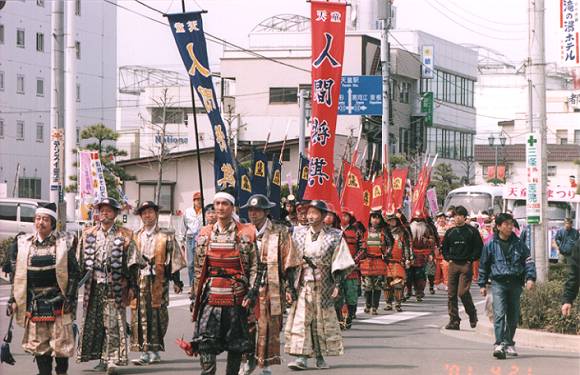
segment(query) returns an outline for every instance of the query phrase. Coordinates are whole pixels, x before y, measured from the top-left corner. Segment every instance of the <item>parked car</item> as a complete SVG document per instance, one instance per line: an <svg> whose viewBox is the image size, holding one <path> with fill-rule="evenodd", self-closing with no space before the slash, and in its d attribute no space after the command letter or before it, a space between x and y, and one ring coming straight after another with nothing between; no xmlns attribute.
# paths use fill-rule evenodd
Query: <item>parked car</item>
<svg viewBox="0 0 580 375"><path fill-rule="evenodd" d="M20 232L30 233L34 231L34 218L36 209L39 203L48 203L40 200L21 198L0 198L0 240L4 240L8 238L13 237Z"/></svg>

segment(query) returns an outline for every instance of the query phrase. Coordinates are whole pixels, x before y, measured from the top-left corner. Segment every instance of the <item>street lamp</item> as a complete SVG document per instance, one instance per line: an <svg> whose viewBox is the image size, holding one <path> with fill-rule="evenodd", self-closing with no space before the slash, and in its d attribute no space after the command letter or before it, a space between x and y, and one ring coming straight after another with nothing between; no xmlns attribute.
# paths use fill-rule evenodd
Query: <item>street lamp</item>
<svg viewBox="0 0 580 375"><path fill-rule="evenodd" d="M498 147L501 146L503 150L505 146L507 139L501 132L499 138L500 144L495 144L495 138L493 134L491 134L488 138L488 140L490 147L495 147L495 160L494 179L494 184L497 185L498 175L497 177L498 159Z"/></svg>

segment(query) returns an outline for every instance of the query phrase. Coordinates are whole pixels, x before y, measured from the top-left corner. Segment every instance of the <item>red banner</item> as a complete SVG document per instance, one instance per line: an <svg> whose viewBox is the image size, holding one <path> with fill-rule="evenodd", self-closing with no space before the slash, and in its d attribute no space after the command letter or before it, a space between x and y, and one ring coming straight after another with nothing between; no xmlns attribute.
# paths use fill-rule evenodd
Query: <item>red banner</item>
<svg viewBox="0 0 580 375"><path fill-rule="evenodd" d="M394 211L402 207L405 190L406 181L408 173L408 168L404 168L400 169L394 169L392 172L392 198L394 206Z"/></svg>
<svg viewBox="0 0 580 375"><path fill-rule="evenodd" d="M424 211L426 199L426 192L430 183L431 167L423 166L420 172L417 182L413 191L411 206L411 218L420 218L424 217L425 212Z"/></svg>
<svg viewBox="0 0 580 375"><path fill-rule="evenodd" d="M383 176L377 176L372 183L371 202L371 209L374 210L382 209L384 204L383 196L384 186Z"/></svg>
<svg viewBox="0 0 580 375"><path fill-rule="evenodd" d="M495 166L488 166L487 173L487 181L499 180L500 181L505 182L505 166L501 165L497 165L497 174L496 176Z"/></svg>
<svg viewBox="0 0 580 375"><path fill-rule="evenodd" d="M304 198L309 200L318 199L328 201L330 196L339 197L333 184L334 170L334 151L335 135L344 49L345 33L346 3L311 1L312 66L312 113L310 121L311 131L309 150L310 163L309 168L309 176Z"/></svg>
<svg viewBox="0 0 580 375"><path fill-rule="evenodd" d="M353 212L359 221L364 216L363 195L363 182L362 173L359 168L343 160L343 174L344 188L342 194L341 201L343 210L348 210Z"/></svg>
<svg viewBox="0 0 580 375"><path fill-rule="evenodd" d="M363 188L363 199L362 203L363 207L363 212L362 217L357 219L360 221L368 228L371 207L372 197L372 182L370 181L364 180L362 184Z"/></svg>

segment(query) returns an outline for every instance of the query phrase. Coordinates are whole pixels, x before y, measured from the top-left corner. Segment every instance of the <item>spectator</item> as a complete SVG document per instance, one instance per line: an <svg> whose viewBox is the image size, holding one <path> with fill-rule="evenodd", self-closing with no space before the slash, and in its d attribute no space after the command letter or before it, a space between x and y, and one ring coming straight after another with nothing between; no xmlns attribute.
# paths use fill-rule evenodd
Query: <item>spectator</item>
<svg viewBox="0 0 580 375"><path fill-rule="evenodd" d="M579 291L580 281L580 241L577 241L573 247L570 255L568 259L568 264L569 270L567 280L565 284L563 299L562 312L563 316L569 316L571 312L571 308L573 303L577 296Z"/></svg>
<svg viewBox="0 0 580 375"><path fill-rule="evenodd" d="M457 298L460 298L469 317L471 327L475 328L477 324L477 313L469 290L471 285L473 272L472 269L472 263L479 259L483 245L479 232L471 226L464 223L467 216L467 211L465 207L458 205L455 209L455 227L446 232L443 240L442 251L444 259L449 262L448 279L448 309L450 320L445 328L451 330L460 330L460 321Z"/></svg>
<svg viewBox="0 0 580 375"><path fill-rule="evenodd" d="M184 223L184 232L183 237L185 237L188 274L190 285L194 285L194 265L195 253L196 239L202 226L202 210L201 193L196 191L193 195L193 206L186 209L185 214L183 219Z"/></svg>
<svg viewBox="0 0 580 375"><path fill-rule="evenodd" d="M524 280L526 281L526 288L530 289L534 287L536 276L535 266L528 247L513 233L513 216L504 212L497 216L495 220L497 231L492 240L485 245L481 256L478 282L482 296L487 294L486 284L490 278L493 303L495 343L493 356L499 359L504 359L508 356L516 356L514 337L519 319L520 309L520 297Z"/></svg>
<svg viewBox="0 0 580 375"><path fill-rule="evenodd" d="M566 218L564 221L564 228L559 229L555 236L553 241L553 245L557 248L560 254L560 262L566 263L567 258L571 253L572 249L574 245L578 240L580 236L578 230L572 227L573 223L573 218Z"/></svg>

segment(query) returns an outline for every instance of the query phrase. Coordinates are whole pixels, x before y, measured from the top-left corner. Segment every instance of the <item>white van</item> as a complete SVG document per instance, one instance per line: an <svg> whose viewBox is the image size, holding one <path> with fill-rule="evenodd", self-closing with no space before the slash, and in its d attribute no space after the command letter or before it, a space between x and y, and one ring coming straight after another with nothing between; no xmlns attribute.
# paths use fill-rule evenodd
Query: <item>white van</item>
<svg viewBox="0 0 580 375"><path fill-rule="evenodd" d="M448 193L444 203L444 213L451 205L456 207L460 205L465 207L470 215L479 213L485 211L489 213L499 213L503 211L503 185L490 185L485 184L481 185L466 186L455 189Z"/></svg>
<svg viewBox="0 0 580 375"><path fill-rule="evenodd" d="M40 200L21 198L0 198L0 240L4 240L10 237L13 237L20 232L31 233L34 231L34 216L39 203L49 203Z"/></svg>

